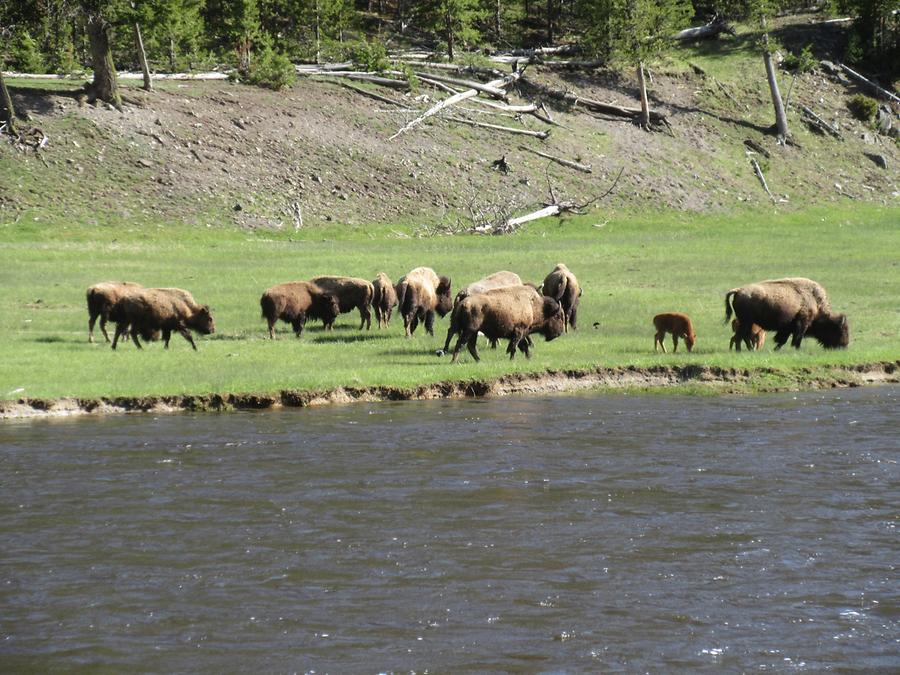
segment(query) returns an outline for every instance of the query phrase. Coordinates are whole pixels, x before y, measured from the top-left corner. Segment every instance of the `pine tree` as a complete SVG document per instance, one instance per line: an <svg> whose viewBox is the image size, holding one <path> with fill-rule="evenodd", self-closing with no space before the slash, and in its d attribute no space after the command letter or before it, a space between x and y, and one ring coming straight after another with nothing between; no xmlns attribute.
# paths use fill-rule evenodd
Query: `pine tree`
<svg viewBox="0 0 900 675"><path fill-rule="evenodd" d="M446 43L448 56L451 61L455 58L455 51L458 43L466 43L474 41L479 37L478 22L484 15L483 9L478 0L425 0L420 6L425 26L441 36Z"/></svg>

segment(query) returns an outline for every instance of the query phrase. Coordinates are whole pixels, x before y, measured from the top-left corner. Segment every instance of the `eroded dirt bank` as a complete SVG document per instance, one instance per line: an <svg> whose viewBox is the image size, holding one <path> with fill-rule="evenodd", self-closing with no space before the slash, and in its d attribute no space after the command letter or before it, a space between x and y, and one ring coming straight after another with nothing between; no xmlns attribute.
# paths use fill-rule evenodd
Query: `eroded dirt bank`
<svg viewBox="0 0 900 675"><path fill-rule="evenodd" d="M143 412L155 413L271 409L357 402L396 401L575 392L590 389L603 389L705 387L716 393L745 393L808 390L894 383L900 383L900 359L893 362L786 370L767 368L753 370L692 365L684 366L622 367L509 374L493 380L472 380L434 383L413 388L375 387L344 387L323 391L285 390L272 394L237 393L189 395L86 398L32 399L26 398L11 401L0 401L0 419Z"/></svg>

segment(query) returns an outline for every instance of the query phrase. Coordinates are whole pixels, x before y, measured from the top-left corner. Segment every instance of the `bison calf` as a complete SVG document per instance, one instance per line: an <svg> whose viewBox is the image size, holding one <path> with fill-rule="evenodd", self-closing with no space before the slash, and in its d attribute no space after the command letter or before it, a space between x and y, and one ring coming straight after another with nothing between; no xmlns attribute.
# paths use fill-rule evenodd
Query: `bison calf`
<svg viewBox="0 0 900 675"><path fill-rule="evenodd" d="M86 292L86 298L89 315L89 342L94 343L93 329L98 316L100 319L100 329L107 343L111 342L106 329L111 313L122 298L135 291L144 288L140 284L129 282L103 282L90 286Z"/></svg>
<svg viewBox="0 0 900 675"><path fill-rule="evenodd" d="M350 312L353 308L358 308L361 320L360 331L365 326L367 330L371 327L371 314L369 307L373 298L373 284L363 279L349 277L331 276L320 276L309 280L337 299L340 313ZM329 321L325 321L325 329L333 328L334 318Z"/></svg>
<svg viewBox="0 0 900 675"><path fill-rule="evenodd" d="M690 317L682 313L664 313L656 315L652 320L656 330L654 345L654 351L658 351L659 346L666 353L664 338L666 333L671 333L673 342L673 352L677 352L678 342L679 337L683 338L690 353L696 341L696 337Z"/></svg>
<svg viewBox="0 0 900 675"><path fill-rule="evenodd" d="M372 283L373 289L372 306L375 312L377 322L379 328L387 328L391 318L393 307L398 304L398 298L394 287L390 279L386 274L381 272Z"/></svg>
<svg viewBox="0 0 900 675"><path fill-rule="evenodd" d="M766 333L759 325L752 324L749 339L744 338L746 346L748 350L760 350L764 346ZM741 327L738 319L733 319L731 325L733 333L729 345L729 351L741 340Z"/></svg>
<svg viewBox="0 0 900 675"><path fill-rule="evenodd" d="M263 318L267 319L269 338L275 340L274 325L279 320L290 323L297 337L301 336L304 326L309 318L322 320L326 325L332 324L340 312L338 300L331 294L326 292L316 284L306 281L296 281L276 285L266 290L261 297L260 302Z"/></svg>
<svg viewBox="0 0 900 675"><path fill-rule="evenodd" d="M535 288L523 286L500 288L473 295L463 299L452 312L451 328L459 337L453 352L452 362L457 362L461 348L464 343L476 361L480 360L477 350L477 337L480 330L489 340L509 339L507 352L512 360L518 348L530 359L530 343L528 336L532 333L542 333L547 341L552 340L565 332L565 318L560 305L554 299L543 296Z"/></svg>
<svg viewBox="0 0 900 675"><path fill-rule="evenodd" d="M552 297L560 303L564 312L567 332L570 325L573 329L577 329L577 312L582 290L576 277L563 263L559 263L544 280L540 291L546 296Z"/></svg>
<svg viewBox="0 0 900 675"><path fill-rule="evenodd" d="M211 334L215 330L213 318L208 305L199 305L188 291L175 288L153 288L138 290L122 298L111 317L117 324L117 330L111 348L116 349L118 339L129 327L132 340L138 349L142 348L138 336L148 340L153 339L160 330L167 349L172 332L179 332L189 343L196 352L197 348L190 330L203 334Z"/></svg>

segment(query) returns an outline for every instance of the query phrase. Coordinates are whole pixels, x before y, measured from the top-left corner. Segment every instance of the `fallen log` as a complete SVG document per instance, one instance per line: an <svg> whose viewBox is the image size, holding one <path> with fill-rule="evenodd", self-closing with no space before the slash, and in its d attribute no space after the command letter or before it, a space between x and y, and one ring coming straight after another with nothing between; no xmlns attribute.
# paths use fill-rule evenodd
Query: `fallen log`
<svg viewBox="0 0 900 675"><path fill-rule="evenodd" d="M693 40L714 38L724 32L735 36L735 30L723 19L718 17L703 26L688 28L678 32L671 38L677 41Z"/></svg>
<svg viewBox="0 0 900 675"><path fill-rule="evenodd" d="M500 131L539 138L543 140L549 137L549 131L536 131L503 126L480 122L452 116L448 116L444 119L472 126Z"/></svg>
<svg viewBox="0 0 900 675"><path fill-rule="evenodd" d="M390 141L413 128L426 119L436 114L440 111L457 103L466 99L476 96L478 92L472 89L457 93L433 106L424 113L411 121L389 138Z"/></svg>
<svg viewBox="0 0 900 675"><path fill-rule="evenodd" d="M752 150L762 155L767 158L771 157L769 151L757 142L751 139L745 139L744 144Z"/></svg>
<svg viewBox="0 0 900 675"><path fill-rule="evenodd" d="M775 202L777 200L771 192L768 186L765 178L761 169L756 159L751 157L750 161L753 167L754 171L762 186L766 192L769 197Z"/></svg>
<svg viewBox="0 0 900 675"><path fill-rule="evenodd" d="M541 151L528 148L524 146L519 146L519 149L528 152L532 153L555 162L563 166L585 173L592 173L592 166L558 157Z"/></svg>
<svg viewBox="0 0 900 675"><path fill-rule="evenodd" d="M369 82L383 86L400 89L408 89L409 85L406 79L397 79L376 75L363 71L304 71L297 74L307 76L330 77L339 77L359 81Z"/></svg>
<svg viewBox="0 0 900 675"><path fill-rule="evenodd" d="M579 105L591 111L621 117L625 117L633 120L641 116L641 109L608 104L579 96L568 91L554 89L541 85L522 77L521 81L528 86L538 91L544 96L573 105ZM669 126L667 118L663 114L650 110L650 122Z"/></svg>
<svg viewBox="0 0 900 675"><path fill-rule="evenodd" d="M815 114L811 109L806 106L801 106L801 116L804 121L815 129L817 129L822 132L827 133L837 138L842 140L842 136L838 130L822 118Z"/></svg>
<svg viewBox="0 0 900 675"><path fill-rule="evenodd" d="M543 208L525 215L507 220L505 227L506 231L524 223L546 217L558 215L569 212L579 214L583 212L581 210L594 203L610 194L616 186L624 170L624 165L618 173L614 182L605 192L581 204L577 204L570 201L556 202L551 186L550 193L554 203L548 204Z"/></svg>
<svg viewBox="0 0 900 675"><path fill-rule="evenodd" d="M475 98L474 102L480 105L505 112L514 113L534 113L537 109L537 105L533 103L522 105L512 105L499 103L483 99L479 99Z"/></svg>
<svg viewBox="0 0 900 675"><path fill-rule="evenodd" d="M351 90L379 101L403 108L408 110L409 108L406 103L397 101L368 90L360 88L345 82L339 82L340 85Z"/></svg>
<svg viewBox="0 0 900 675"><path fill-rule="evenodd" d="M862 75L846 66L844 63L839 63L840 68L857 80L867 85L883 97L900 104L900 97L888 91L866 78Z"/></svg>
<svg viewBox="0 0 900 675"><path fill-rule="evenodd" d="M467 89L473 89L477 91L505 101L508 97L507 92L491 83L485 84L468 80L464 80L418 71L414 71L415 75L421 80L425 81L430 80Z"/></svg>

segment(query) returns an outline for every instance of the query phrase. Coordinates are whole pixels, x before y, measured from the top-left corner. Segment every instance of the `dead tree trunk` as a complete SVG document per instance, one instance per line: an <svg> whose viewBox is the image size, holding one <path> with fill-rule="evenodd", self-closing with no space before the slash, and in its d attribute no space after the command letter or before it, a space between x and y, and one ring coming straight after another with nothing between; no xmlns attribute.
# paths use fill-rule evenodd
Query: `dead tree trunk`
<svg viewBox="0 0 900 675"><path fill-rule="evenodd" d="M96 15L89 18L87 25L87 30L90 42L94 75L90 88L91 97L107 102L121 110L121 100L118 89L117 75L110 47L111 37L111 26L105 19Z"/></svg>
<svg viewBox="0 0 900 675"><path fill-rule="evenodd" d="M135 22L134 27L135 42L142 71L143 77L143 89L147 91L152 91L152 81L142 37L139 23Z"/></svg>
<svg viewBox="0 0 900 675"><path fill-rule="evenodd" d="M169 52L170 72L175 73L177 69L176 58L176 49L174 36L169 35Z"/></svg>
<svg viewBox="0 0 900 675"><path fill-rule="evenodd" d="M650 116L648 99L646 87L646 82L643 61L639 61L637 70L639 83L640 93L641 112L639 119L639 125L645 130L650 131Z"/></svg>
<svg viewBox="0 0 900 675"><path fill-rule="evenodd" d="M2 67L0 67L0 123L5 123L7 132L13 135L16 133L15 116L14 108L2 73Z"/></svg>
<svg viewBox="0 0 900 675"><path fill-rule="evenodd" d="M771 53L768 44L768 34L764 32L763 39L764 43L763 52L763 57L769 86L775 112L777 132L780 139L784 140L788 138L789 132L785 110L782 98L781 98ZM763 20L763 28L765 31L765 20Z"/></svg>

